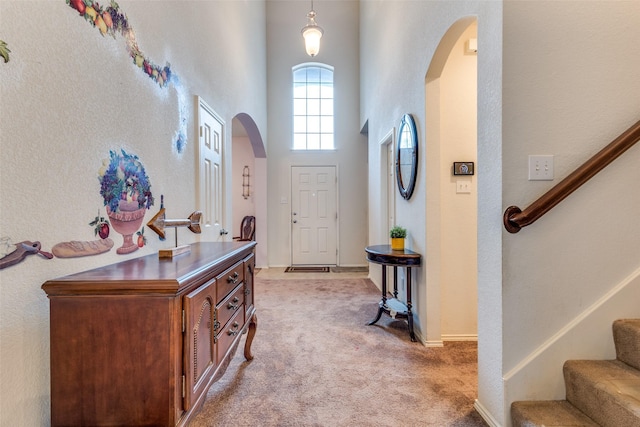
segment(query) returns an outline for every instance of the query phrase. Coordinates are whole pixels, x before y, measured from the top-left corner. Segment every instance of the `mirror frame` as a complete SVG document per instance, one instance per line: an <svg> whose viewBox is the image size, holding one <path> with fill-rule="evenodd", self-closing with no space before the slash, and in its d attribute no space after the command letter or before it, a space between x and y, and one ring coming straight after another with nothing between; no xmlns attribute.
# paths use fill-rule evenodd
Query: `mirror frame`
<svg viewBox="0 0 640 427"><path fill-rule="evenodd" d="M414 190L417 176L418 156L418 140L415 122L411 114L404 114L401 120L398 133L396 152L396 176L397 184L400 194L404 199L409 200ZM402 140L406 127L409 131L409 139L408 143L412 150L410 164L411 162L411 173L409 177L403 177L401 171L401 154ZM406 159L403 160L407 163Z"/></svg>

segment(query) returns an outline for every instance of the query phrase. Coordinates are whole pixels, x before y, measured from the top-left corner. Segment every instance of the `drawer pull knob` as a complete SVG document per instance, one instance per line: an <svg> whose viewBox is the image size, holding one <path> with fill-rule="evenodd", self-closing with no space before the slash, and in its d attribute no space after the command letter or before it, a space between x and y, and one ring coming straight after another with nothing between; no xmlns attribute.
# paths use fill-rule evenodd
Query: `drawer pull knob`
<svg viewBox="0 0 640 427"><path fill-rule="evenodd" d="M232 283L235 284L238 280L239 275L237 271L233 273L233 275L228 276L227 281L228 283Z"/></svg>
<svg viewBox="0 0 640 427"><path fill-rule="evenodd" d="M230 336L234 336L238 334L238 329L239 325L238 322L234 322L232 328L227 331L227 334Z"/></svg>
<svg viewBox="0 0 640 427"><path fill-rule="evenodd" d="M231 302L229 302L227 306L228 309L234 311L238 309L239 305L235 304L234 304Z"/></svg>

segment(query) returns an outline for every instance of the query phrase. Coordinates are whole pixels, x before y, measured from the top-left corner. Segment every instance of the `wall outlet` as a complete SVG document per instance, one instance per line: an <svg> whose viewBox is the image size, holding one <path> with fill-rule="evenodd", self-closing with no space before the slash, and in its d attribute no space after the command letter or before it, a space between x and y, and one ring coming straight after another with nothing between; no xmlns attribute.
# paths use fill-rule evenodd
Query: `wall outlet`
<svg viewBox="0 0 640 427"><path fill-rule="evenodd" d="M528 178L529 181L548 180L554 180L554 155L529 155L529 159Z"/></svg>

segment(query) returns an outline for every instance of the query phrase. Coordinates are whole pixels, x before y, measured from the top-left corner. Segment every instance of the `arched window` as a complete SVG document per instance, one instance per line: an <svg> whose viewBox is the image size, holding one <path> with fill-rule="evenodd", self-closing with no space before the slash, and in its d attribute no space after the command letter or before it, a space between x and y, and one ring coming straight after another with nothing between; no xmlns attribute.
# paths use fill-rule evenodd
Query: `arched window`
<svg viewBox="0 0 640 427"><path fill-rule="evenodd" d="M333 67L324 64L314 63L306 63L293 67L293 150L331 150L335 148L334 141L334 117L333 74Z"/></svg>

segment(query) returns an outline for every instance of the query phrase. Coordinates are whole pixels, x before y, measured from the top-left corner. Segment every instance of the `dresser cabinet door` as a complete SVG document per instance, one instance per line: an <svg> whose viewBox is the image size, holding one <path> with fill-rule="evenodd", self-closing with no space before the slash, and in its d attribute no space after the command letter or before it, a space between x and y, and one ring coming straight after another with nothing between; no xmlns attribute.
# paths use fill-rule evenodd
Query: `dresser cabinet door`
<svg viewBox="0 0 640 427"><path fill-rule="evenodd" d="M215 315L216 300L215 296L217 280L213 279L184 297L185 324L185 386L186 390L184 402L185 410L189 410L200 394L205 392L210 378L215 370L215 360L214 339L217 322Z"/></svg>

